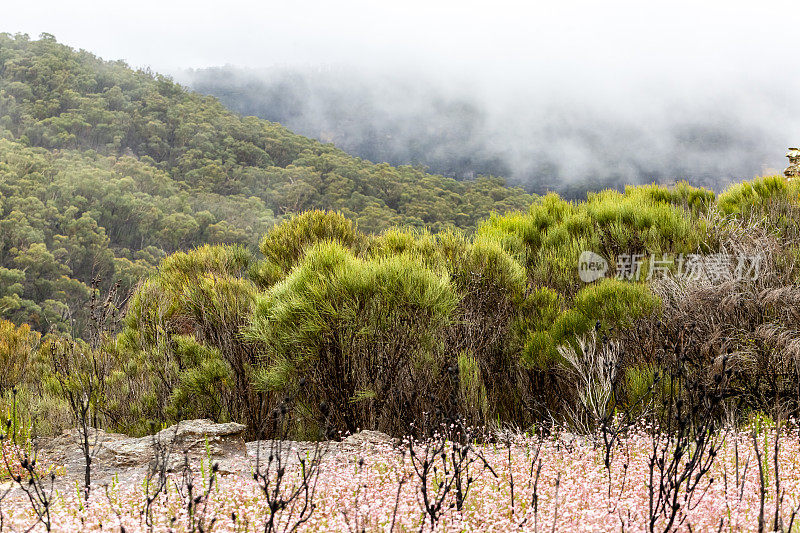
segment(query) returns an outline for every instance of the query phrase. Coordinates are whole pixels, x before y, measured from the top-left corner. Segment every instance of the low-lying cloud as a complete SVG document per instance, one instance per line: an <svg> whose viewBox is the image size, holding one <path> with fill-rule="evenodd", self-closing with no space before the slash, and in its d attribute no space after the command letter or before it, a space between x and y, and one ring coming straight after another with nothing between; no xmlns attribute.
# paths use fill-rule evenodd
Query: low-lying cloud
<svg viewBox="0 0 800 533"><path fill-rule="evenodd" d="M728 79L710 81L705 77L677 80L632 78L615 81L610 73L608 78L583 79L554 75L495 86L484 83L450 83L423 72L400 73L345 67L277 67L262 69L223 67L185 71L177 77L198 91L215 95L234 110L279 122L299 133L335 144L350 153L377 162L424 165L434 172L462 179L482 174L498 175L534 191L555 190L576 197L586 190L627 184L681 180L720 189L732 181L781 170L785 166L784 151L790 144L800 142L800 103L795 98L798 86L790 77L747 79L746 73L735 73Z"/></svg>

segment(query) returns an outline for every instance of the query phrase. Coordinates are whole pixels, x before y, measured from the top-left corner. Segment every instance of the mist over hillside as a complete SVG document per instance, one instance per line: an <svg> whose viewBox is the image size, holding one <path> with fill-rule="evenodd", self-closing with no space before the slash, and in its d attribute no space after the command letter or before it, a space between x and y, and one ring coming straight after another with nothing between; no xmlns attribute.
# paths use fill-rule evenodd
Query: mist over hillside
<svg viewBox="0 0 800 533"><path fill-rule="evenodd" d="M184 71L176 78L199 92L214 95L235 111L281 123L301 134L334 144L345 151L372 161L427 166L430 171L461 179L486 174L504 176L536 193L552 189L568 196L581 196L585 190L652 182L668 182L682 179L721 191L729 182L783 169L785 148L800 138L800 105L792 97L798 86L793 80L761 79L735 83L727 79L668 80L668 76L619 80L611 74L595 73L569 79L553 77L498 84L440 80L433 75L391 73L346 67L279 66L261 69L227 66Z"/></svg>

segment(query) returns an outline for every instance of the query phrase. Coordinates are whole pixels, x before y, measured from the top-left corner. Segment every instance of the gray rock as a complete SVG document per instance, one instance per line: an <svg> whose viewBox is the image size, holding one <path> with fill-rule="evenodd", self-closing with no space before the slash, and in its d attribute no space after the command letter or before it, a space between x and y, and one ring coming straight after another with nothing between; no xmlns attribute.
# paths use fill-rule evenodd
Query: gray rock
<svg viewBox="0 0 800 533"><path fill-rule="evenodd" d="M246 444L248 457L253 468L258 464L262 467L267 463L270 454L280 450L283 463L289 466L297 464L300 458L312 459L318 454L327 461L339 459L350 460L355 455L378 448L387 449L393 449L398 447L401 441L379 431L365 430L348 436L340 442L332 441L319 442L297 441L286 441L280 442L271 440L253 441Z"/></svg>
<svg viewBox="0 0 800 533"><path fill-rule="evenodd" d="M245 443L243 438L245 426L234 423L217 424L209 420L190 420L181 422L150 436L137 438L91 429L89 439L92 461L92 483L99 486L115 480L122 484L141 483L158 455L163 458L169 472L181 472L187 457L193 470L198 473L201 460L208 467L214 463L218 464L220 473L249 476L259 460L262 467L279 444L285 466L295 465L301 459L324 458L328 460L352 460L353 456L379 448L387 449L396 448L400 441L378 431L363 431L349 436L340 442L257 441ZM66 474L57 478L57 488L74 490L76 481L84 483L85 461L81 445L80 431L71 429L54 438L38 439L34 444L41 464L64 465Z"/></svg>
<svg viewBox="0 0 800 533"><path fill-rule="evenodd" d="M162 450L158 455L166 462L168 471L174 472L182 470L187 457L192 468L198 469L201 460L208 466L217 462L221 473L245 473L248 468L247 450L243 437L245 425L233 423L217 424L209 420L190 420L178 423L151 436L137 438L91 429L89 437L93 483L107 483L116 475L121 479L130 480L144 477L149 467L156 460L157 450ZM82 481L85 470L85 459L81 444L80 432L76 429L71 429L54 438L38 440L35 445L38 454L45 462L66 466L66 475L61 480L72 484L76 480Z"/></svg>
<svg viewBox="0 0 800 533"><path fill-rule="evenodd" d="M267 465L270 455L280 453L282 464L289 466L297 465L301 458L308 460L318 457L329 457L338 450L338 443L330 442L286 441L262 440L249 442L246 445L249 462L252 467L262 469Z"/></svg>
<svg viewBox="0 0 800 533"><path fill-rule="evenodd" d="M399 442L399 440L379 431L369 430L364 430L346 437L342 442L346 445L355 446L366 446L370 447L379 446L396 446Z"/></svg>

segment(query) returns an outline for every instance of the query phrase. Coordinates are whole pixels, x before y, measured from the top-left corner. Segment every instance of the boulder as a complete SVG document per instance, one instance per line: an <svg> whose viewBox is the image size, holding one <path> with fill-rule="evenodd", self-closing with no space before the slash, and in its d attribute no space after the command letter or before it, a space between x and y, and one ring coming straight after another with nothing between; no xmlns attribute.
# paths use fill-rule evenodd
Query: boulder
<svg viewBox="0 0 800 533"><path fill-rule="evenodd" d="M168 472L180 471L188 458L192 468L197 469L202 461L206 466L217 462L220 473L242 473L248 469L247 450L243 437L245 425L233 423L216 424L208 419L183 421L154 435L137 438L91 429L89 439L93 482L102 483L109 482L115 475L127 478L144 476L157 457L166 464ZM70 482L84 479L85 461L79 429L71 429L52 439L40 439L35 443L37 451L46 462L66 466L65 479Z"/></svg>
<svg viewBox="0 0 800 533"><path fill-rule="evenodd" d="M379 431L369 430L364 430L348 436L342 441L344 445L357 446L365 446L369 447L380 446L386 446L393 447L399 444L399 440Z"/></svg>
<svg viewBox="0 0 800 533"><path fill-rule="evenodd" d="M379 431L365 430L348 436L340 442L332 441L317 442L303 441L283 441L265 440L249 442L246 444L248 456L254 469L258 465L262 468L266 463L270 455L280 451L283 463L288 466L296 465L300 458L310 459L318 455L328 460L337 458L349 460L355 455L378 448L387 449L394 449L400 445L401 441Z"/></svg>
<svg viewBox="0 0 800 533"><path fill-rule="evenodd" d="M91 451L93 485L100 485L116 481L122 484L138 483L146 476L151 465L161 461L169 472L181 472L187 458L193 470L198 473L201 461L208 467L217 462L220 474L238 474L249 478L257 463L263 464L276 449L281 449L285 466L296 465L301 458L310 459L318 453L327 460L350 460L353 456L379 448L396 448L400 441L378 431L362 431L349 436L340 442L329 441L323 442L272 441L266 440L244 443L245 425L233 423L219 424L205 419L183 421L150 436L137 438L90 428L89 442ZM57 479L58 487L74 489L76 481L83 484L85 465L80 432L76 429L71 429L54 438L36 440L34 445L41 464L64 465L66 472Z"/></svg>

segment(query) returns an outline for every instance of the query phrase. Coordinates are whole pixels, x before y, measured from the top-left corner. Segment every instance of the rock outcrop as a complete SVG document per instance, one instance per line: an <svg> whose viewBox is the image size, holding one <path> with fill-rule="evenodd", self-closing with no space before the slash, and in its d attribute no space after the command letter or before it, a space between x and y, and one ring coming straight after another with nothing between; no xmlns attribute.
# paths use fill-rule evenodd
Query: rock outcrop
<svg viewBox="0 0 800 533"><path fill-rule="evenodd" d="M249 469L246 446L243 437L246 426L234 423L218 424L205 419L183 421L152 436L136 438L114 433L107 433L101 430L90 430L89 439L93 481L100 483L108 482L116 475L127 480L144 476L157 457L165 463L168 471L180 471L187 457L192 465L217 463L221 473L243 473ZM65 481L83 480L85 468L85 460L79 430L71 429L51 439L41 439L36 442L37 451L46 462L66 466Z"/></svg>
<svg viewBox="0 0 800 533"><path fill-rule="evenodd" d="M386 450L390 449L395 450L401 446L401 441L379 431L364 430L348 436L341 441L328 441L319 443L304 441L282 441L280 445L284 458L285 463L289 465L297 463L299 457L312 457L318 452L324 457L328 458L339 453L348 458L379 449ZM252 441L246 444L248 456L253 467L259 462L263 464L268 456L276 449L278 442L271 440Z"/></svg>
<svg viewBox="0 0 800 533"><path fill-rule="evenodd" d="M800 177L800 148L789 148L789 149L785 157L789 158L789 166L785 169L784 174L787 178L791 179L795 179Z"/></svg>
<svg viewBox="0 0 800 533"><path fill-rule="evenodd" d="M161 460L169 472L182 472L187 457L196 472L201 461L208 465L217 463L221 474L243 475L248 477L259 462L263 464L276 449L277 441L264 440L245 443L243 437L246 426L234 423L215 423L209 420L201 419L180 422L151 436L137 438L115 433L108 433L101 430L90 430L89 442L91 449L92 483L98 485L109 483L114 479L120 483L137 483L144 479L150 466ZM280 441L285 466L295 464L301 457L310 458L318 452L328 459L338 457L350 460L353 456L379 449L399 449L401 441L377 431L362 431L339 441L318 442ZM58 477L57 484L62 487L75 487L75 482L84 483L85 462L80 433L77 429L71 429L56 437L40 439L34 442L40 463L63 466L66 472Z"/></svg>
<svg viewBox="0 0 800 533"><path fill-rule="evenodd" d="M388 446L395 447L401 444L399 440L379 431L369 430L362 430L360 432L350 435L343 440L341 444L353 446L360 446L375 447Z"/></svg>

